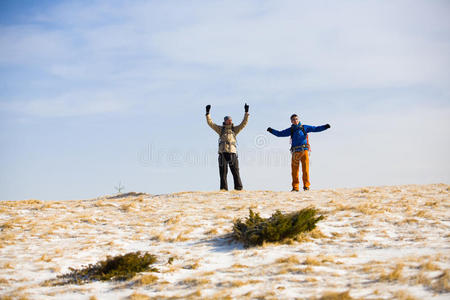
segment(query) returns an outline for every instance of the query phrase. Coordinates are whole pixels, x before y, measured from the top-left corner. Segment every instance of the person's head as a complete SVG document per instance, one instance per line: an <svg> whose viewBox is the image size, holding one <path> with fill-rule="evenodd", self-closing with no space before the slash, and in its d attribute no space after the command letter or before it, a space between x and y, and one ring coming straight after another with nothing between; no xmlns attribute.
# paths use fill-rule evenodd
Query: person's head
<svg viewBox="0 0 450 300"><path fill-rule="evenodd" d="M227 125L231 125L232 123L232 118L229 116L225 116L224 119L224 124Z"/></svg>
<svg viewBox="0 0 450 300"><path fill-rule="evenodd" d="M291 115L290 119L292 124L297 125L300 123L297 115L296 114L292 114L294 115Z"/></svg>

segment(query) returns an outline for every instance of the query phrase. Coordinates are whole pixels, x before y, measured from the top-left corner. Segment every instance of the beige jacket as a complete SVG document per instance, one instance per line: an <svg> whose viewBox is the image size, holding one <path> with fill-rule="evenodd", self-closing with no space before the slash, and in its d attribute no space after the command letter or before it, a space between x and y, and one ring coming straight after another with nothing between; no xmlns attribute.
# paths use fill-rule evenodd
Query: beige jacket
<svg viewBox="0 0 450 300"><path fill-rule="evenodd" d="M220 126L214 123L213 122L209 114L206 115L206 119L208 124L219 136L219 146L218 153L226 152L231 153L237 153L236 144L236 135L246 126L248 121L249 113L245 113L243 120L240 124L236 126L230 125L224 125Z"/></svg>

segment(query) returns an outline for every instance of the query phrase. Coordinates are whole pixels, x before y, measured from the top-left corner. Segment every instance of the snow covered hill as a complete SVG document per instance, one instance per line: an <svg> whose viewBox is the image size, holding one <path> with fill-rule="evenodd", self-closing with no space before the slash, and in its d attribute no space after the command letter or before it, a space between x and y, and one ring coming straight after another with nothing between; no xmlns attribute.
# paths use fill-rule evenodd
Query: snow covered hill
<svg viewBox="0 0 450 300"><path fill-rule="evenodd" d="M186 192L163 195L134 194L85 200L63 201L46 201L32 200L0 202L0 298L59 299L163 299L167 298L220 299L236 298L243 299L352 299L450 299L450 185L434 184L309 191L299 193L264 191L218 192ZM298 210L310 206L317 207L325 217L313 232L303 235L297 240L289 240L281 244L266 244L260 247L245 249L227 238L235 218L246 218L250 207L266 218L278 209L285 212ZM95 282L82 285L51 286L45 281L68 272L70 267L76 268L105 259L106 255L116 255L139 250L150 252L158 257L158 273L142 273L132 280L121 282Z"/></svg>

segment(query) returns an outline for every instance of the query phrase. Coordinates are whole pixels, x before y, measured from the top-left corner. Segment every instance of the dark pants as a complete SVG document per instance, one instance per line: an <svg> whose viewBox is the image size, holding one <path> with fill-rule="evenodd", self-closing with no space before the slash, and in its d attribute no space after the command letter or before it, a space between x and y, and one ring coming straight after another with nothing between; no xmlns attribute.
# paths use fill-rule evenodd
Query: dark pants
<svg viewBox="0 0 450 300"><path fill-rule="evenodd" d="M234 190L242 190L243 187L242 184L239 173L239 167L238 158L236 153L229 153L225 152L219 154L218 160L219 164L220 182L220 189L228 190L227 178L228 168L228 164L233 175L234 183Z"/></svg>

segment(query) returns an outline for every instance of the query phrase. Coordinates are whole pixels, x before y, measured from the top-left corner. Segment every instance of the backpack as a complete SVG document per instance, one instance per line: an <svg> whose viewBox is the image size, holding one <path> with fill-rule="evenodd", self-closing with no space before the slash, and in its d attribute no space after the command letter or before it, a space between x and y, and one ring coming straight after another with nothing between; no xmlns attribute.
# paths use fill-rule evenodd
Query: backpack
<svg viewBox="0 0 450 300"><path fill-rule="evenodd" d="M221 141L221 139L225 132L225 126L222 126L221 131L221 133L218 140L219 147L221 143L227 143L229 142ZM233 123L231 129L237 144L236 134L234 130L234 125ZM236 146L236 144L233 145Z"/></svg>
<svg viewBox="0 0 450 300"><path fill-rule="evenodd" d="M308 135L305 130L303 126L304 125L300 125L300 129L306 137L307 145L306 143L307 148L306 149L310 152L311 152L311 148L309 143L309 139ZM292 126L291 128L290 137L291 149L290 147L291 152L293 152L292 141L293 136L294 132L294 128Z"/></svg>

